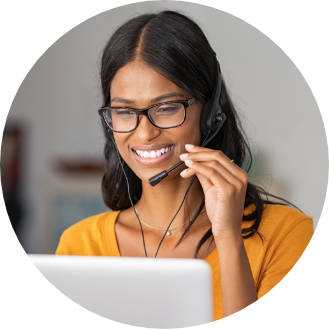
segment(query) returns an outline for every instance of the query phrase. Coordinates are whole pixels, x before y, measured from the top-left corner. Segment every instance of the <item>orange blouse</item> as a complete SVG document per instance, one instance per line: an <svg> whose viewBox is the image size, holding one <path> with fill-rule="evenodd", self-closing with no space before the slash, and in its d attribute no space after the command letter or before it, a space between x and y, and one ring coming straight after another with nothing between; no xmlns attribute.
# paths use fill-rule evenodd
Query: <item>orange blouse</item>
<svg viewBox="0 0 329 329"><path fill-rule="evenodd" d="M306 248L314 232L312 218L297 210L284 205L266 205L264 209L261 222L258 230L265 238L263 243L257 234L248 239L244 239L244 242L259 299L280 282L296 263ZM90 217L77 223L63 232L56 251L56 255L75 255L108 256L120 257L115 231L115 222L120 211L111 211ZM215 249L205 260L211 266L212 272L214 320L220 320L223 316L220 271L217 249ZM248 214L254 209L252 205L245 209L244 213ZM242 228L251 226L252 222L242 222Z"/></svg>

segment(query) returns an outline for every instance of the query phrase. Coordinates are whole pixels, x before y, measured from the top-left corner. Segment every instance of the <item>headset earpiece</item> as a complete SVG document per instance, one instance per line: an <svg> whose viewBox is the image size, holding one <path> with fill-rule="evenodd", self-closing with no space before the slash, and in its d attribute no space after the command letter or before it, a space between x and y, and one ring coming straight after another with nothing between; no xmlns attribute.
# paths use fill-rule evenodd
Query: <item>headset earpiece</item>
<svg viewBox="0 0 329 329"><path fill-rule="evenodd" d="M220 66L217 60L215 52L214 54L214 58L216 69L215 67L214 86L211 99L206 102L202 111L200 124L202 133L206 136L212 132L218 132L220 127L222 126L225 121L226 117L222 110L219 102L220 98L222 83L221 73Z"/></svg>
<svg viewBox="0 0 329 329"><path fill-rule="evenodd" d="M212 102L210 98L205 104L202 111L200 122L201 126L201 130L204 136L207 136L209 130L208 127L208 118L210 118L211 111L212 107Z"/></svg>

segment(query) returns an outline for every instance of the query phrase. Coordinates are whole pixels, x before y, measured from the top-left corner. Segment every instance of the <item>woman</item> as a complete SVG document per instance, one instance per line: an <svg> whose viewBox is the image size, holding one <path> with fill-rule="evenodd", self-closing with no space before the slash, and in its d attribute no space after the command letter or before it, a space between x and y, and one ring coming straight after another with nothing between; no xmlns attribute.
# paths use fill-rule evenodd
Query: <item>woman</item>
<svg viewBox="0 0 329 329"><path fill-rule="evenodd" d="M63 233L56 254L69 255L95 255L114 256L196 258L204 259L211 265L213 276L214 320L220 319L246 307L268 292L289 272L304 251L313 233L312 218L286 205L268 201L268 193L248 181L247 173L250 167L244 171L246 154L251 155L236 112L229 96L213 51L201 29L190 19L176 12L164 11L159 13L142 15L128 21L115 32L104 49L101 65L101 78L104 103L100 112L106 138L105 152L106 170L102 183L104 201L113 211L91 217L74 225ZM150 178L176 165L180 160L184 161L183 166L178 166L154 187L149 184ZM212 117L215 128L210 130L209 116L204 114L208 108L217 110Z"/></svg>

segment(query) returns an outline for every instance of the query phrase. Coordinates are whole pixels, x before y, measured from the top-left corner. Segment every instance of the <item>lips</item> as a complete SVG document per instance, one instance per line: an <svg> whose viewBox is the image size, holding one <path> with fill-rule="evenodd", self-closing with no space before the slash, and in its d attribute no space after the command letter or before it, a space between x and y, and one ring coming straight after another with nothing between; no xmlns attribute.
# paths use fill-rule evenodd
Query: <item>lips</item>
<svg viewBox="0 0 329 329"><path fill-rule="evenodd" d="M159 164L165 161L173 154L174 146L173 144L158 144L160 145L148 146L150 147L140 146L135 146L132 148L132 152L135 158L139 163L147 165L152 165Z"/></svg>
<svg viewBox="0 0 329 329"><path fill-rule="evenodd" d="M173 144L172 146L164 148L163 148L156 150L146 151L148 150L141 151L143 150L136 150L134 151L138 154L137 155L143 158L155 158L160 156L166 153L175 147L174 146Z"/></svg>

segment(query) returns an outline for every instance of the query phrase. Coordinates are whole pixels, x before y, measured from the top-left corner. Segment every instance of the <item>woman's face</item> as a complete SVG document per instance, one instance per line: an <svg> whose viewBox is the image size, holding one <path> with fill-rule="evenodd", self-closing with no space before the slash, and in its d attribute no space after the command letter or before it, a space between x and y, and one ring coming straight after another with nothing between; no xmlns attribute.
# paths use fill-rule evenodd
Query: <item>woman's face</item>
<svg viewBox="0 0 329 329"><path fill-rule="evenodd" d="M145 115L139 116L139 123L137 127L134 131L127 133L118 133L114 132L114 136L117 146L122 157L129 166L142 181L148 181L149 178L161 172L170 168L180 161L179 154L186 153L185 144L200 145L201 136L200 127L200 118L203 105L199 100L186 108L186 118L183 124L177 127L168 129L163 129L153 126ZM185 91L163 76L142 62L135 62L129 63L117 71L112 81L110 89L111 101L111 106L116 107L127 107L137 109L142 109L158 103L179 100L187 100L193 96L189 96ZM153 150L157 156L152 153L152 157L145 158L137 154L136 151L146 151L149 155ZM178 175L184 169L180 166L176 171L171 173L166 179L167 180ZM160 150L173 147L174 148L163 154ZM158 99L162 96L161 100Z"/></svg>

